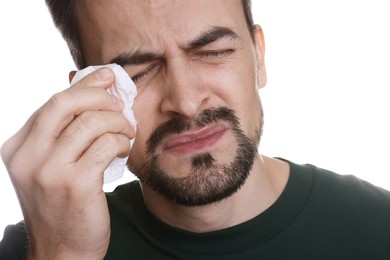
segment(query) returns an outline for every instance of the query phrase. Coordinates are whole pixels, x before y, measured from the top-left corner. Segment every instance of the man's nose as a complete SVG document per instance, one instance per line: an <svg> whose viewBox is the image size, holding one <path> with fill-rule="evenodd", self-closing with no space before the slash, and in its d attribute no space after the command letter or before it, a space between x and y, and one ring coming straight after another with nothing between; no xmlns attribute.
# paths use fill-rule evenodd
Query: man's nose
<svg viewBox="0 0 390 260"><path fill-rule="evenodd" d="M202 79L201 74L200 76L198 68L193 67L187 62L182 60L177 62L177 60L166 67L166 79L164 91L164 97L161 106L162 113L180 116L187 119L194 119L206 106L210 97L210 90L206 83Z"/></svg>

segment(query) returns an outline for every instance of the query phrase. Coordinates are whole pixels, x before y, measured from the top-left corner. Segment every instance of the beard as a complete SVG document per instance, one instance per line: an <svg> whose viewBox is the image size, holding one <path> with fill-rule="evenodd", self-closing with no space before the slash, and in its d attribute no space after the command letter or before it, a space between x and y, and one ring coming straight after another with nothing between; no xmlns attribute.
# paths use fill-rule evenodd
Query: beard
<svg viewBox="0 0 390 260"><path fill-rule="evenodd" d="M180 118L174 118L164 123L157 128L153 132L147 142L147 164L139 171L132 169L131 170L139 179L143 183L164 196L175 204L191 207L205 205L220 201L230 196L239 190L245 182L253 165L262 131L263 121L263 117L261 112L260 123L254 137L252 139L246 136L240 128L239 121L233 110L225 107L205 109L192 123ZM236 140L236 147L234 159L227 163L218 163L209 152L191 157L192 163L190 171L186 177L178 178L171 177L168 173L161 168L159 156L156 152L157 148L166 137L173 134L179 134L186 131L207 126L208 124L224 121L230 125L233 135Z"/></svg>

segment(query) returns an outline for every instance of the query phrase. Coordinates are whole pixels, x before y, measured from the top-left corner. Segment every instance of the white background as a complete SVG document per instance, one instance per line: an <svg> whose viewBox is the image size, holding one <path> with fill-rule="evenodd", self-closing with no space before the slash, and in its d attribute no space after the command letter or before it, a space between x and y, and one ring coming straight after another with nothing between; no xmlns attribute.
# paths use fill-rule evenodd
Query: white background
<svg viewBox="0 0 390 260"><path fill-rule="evenodd" d="M310 163L344 174L352 174L390 190L389 156L390 152L390 125L389 121L390 103L390 20L388 0L329 0L325 1L307 0L253 0L254 20L263 26L267 45L266 61L268 74L268 85L261 92L265 113L265 128L260 150L264 154L283 157L298 163ZM32 113L52 95L68 86L68 72L75 68L63 40L54 28L43 1L20 0L16 1L2 1L0 5L0 121L0 144L17 131ZM0 238L6 224L18 222L22 217L17 200L5 169L1 163L0 170ZM128 172L126 180L132 177Z"/></svg>

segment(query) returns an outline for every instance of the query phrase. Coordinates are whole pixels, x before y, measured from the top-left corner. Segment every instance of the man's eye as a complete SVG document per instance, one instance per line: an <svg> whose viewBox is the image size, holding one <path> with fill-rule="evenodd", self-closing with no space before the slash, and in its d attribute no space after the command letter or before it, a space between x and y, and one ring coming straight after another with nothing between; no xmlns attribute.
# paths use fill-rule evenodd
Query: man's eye
<svg viewBox="0 0 390 260"><path fill-rule="evenodd" d="M152 64L152 65L146 68L146 69L139 73L131 77L131 78L134 82L134 83L138 82L143 79L150 76L154 76L153 75L158 69L158 65L156 64Z"/></svg>
<svg viewBox="0 0 390 260"><path fill-rule="evenodd" d="M197 53L196 56L207 58L222 58L227 56L233 53L235 51L232 49L227 49L225 50L207 51L202 51Z"/></svg>

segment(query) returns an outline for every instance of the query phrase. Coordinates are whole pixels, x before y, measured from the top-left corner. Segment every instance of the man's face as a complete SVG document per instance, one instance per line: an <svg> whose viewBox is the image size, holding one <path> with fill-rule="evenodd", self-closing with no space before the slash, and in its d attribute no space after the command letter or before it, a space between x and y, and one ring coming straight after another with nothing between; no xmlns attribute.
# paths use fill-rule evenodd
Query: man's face
<svg viewBox="0 0 390 260"><path fill-rule="evenodd" d="M249 34L240 0L160 0L98 1L86 0L78 6L84 53L88 65L105 64L115 62L123 66L138 87L138 94L134 107L134 112L138 122L136 138L129 159L129 168L145 183L174 201L189 206L207 204L224 198L235 192L244 182L252 166L261 132L262 112L256 84L257 76L263 74L263 67L259 68L256 58L261 55Z"/></svg>

